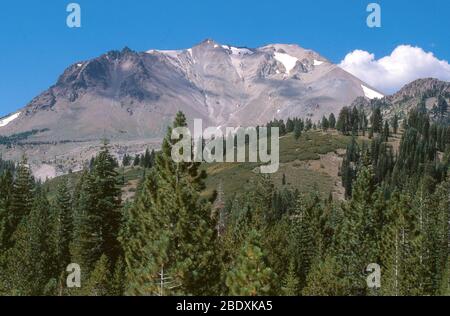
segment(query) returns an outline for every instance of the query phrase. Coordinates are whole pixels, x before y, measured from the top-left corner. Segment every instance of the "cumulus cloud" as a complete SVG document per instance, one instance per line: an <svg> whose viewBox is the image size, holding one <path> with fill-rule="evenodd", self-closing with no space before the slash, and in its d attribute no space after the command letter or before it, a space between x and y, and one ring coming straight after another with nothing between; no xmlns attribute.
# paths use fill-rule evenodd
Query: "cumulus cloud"
<svg viewBox="0 0 450 316"><path fill-rule="evenodd" d="M438 59L430 52L425 52L421 47L413 47L409 45L399 45L391 54L380 59L376 59L374 54L361 50L356 50L348 54L341 62L339 66L382 92L389 94L397 91L406 84L416 79L431 77L446 81L450 81L450 66L447 61Z"/></svg>

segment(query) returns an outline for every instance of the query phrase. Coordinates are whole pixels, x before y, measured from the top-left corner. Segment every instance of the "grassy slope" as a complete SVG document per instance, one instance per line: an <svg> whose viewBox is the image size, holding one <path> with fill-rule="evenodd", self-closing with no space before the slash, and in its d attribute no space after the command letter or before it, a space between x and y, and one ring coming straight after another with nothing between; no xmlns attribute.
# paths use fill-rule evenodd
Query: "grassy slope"
<svg viewBox="0 0 450 316"><path fill-rule="evenodd" d="M337 153L341 149L345 149L351 138L334 132L309 131L301 136L299 140L295 140L292 134L288 134L280 139L280 170L271 176L276 186L281 187L284 173L286 177L286 186L293 189L297 189L301 192L310 192L318 189L325 197L339 186L336 170L328 171L327 160L322 160L323 155ZM258 164L253 163L215 163L203 165L208 174L207 185L207 194L211 194L221 183L227 196L245 190L251 179L257 176L254 171ZM118 173L125 178L125 184L123 188L125 199L132 197L139 181L143 177L144 169L137 167L124 169L119 168ZM67 177L72 188L80 177L82 173L74 173L50 180L44 185L50 192L50 196L54 197L58 185L63 177Z"/></svg>
<svg viewBox="0 0 450 316"><path fill-rule="evenodd" d="M282 183L283 173L286 177L286 185L293 189L297 189L301 192L308 192L318 189L325 197L333 191L336 179L323 170L312 168L311 161L319 161L322 155L336 152L340 149L345 149L351 138L337 134L332 132L324 133L320 131L310 131L302 135L297 142L292 134L288 134L280 139L280 168L277 173L270 175L276 186L281 187ZM208 193L210 193L222 183L223 189L226 195L233 194L245 189L251 179L257 176L255 169L258 164L250 163L221 163L215 164L205 165L208 175L207 183Z"/></svg>

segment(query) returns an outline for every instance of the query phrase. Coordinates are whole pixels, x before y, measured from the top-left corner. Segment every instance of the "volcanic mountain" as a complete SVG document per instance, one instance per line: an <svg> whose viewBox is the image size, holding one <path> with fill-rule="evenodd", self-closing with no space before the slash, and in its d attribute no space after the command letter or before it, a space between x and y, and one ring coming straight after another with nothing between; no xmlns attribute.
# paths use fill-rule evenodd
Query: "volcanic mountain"
<svg viewBox="0 0 450 316"><path fill-rule="evenodd" d="M172 51L150 50L146 52L136 52L126 48L121 51L111 51L95 59L77 62L67 68L54 85L35 98L23 108L0 120L0 135L8 137L12 135L27 135L18 148L10 148L4 156L17 159L20 152L25 152L37 164L44 162L55 164L58 160L72 160L76 166L93 153L101 138L108 138L114 146L118 155L127 151L140 151L150 144L157 145L177 111L182 110L191 122L194 118L203 119L205 126L252 126L265 123L273 119L283 119L296 116L318 120L324 115L337 114L344 105L351 104L357 97L382 98L382 94L313 51L304 49L296 45L274 44L254 49L222 45L212 40L206 40L192 48Z"/></svg>

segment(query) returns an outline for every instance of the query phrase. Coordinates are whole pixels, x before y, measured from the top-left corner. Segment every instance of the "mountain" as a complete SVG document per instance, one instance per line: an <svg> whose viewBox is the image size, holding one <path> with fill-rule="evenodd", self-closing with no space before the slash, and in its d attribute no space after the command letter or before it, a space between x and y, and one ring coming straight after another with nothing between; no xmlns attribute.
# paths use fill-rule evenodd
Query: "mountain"
<svg viewBox="0 0 450 316"><path fill-rule="evenodd" d="M265 123L275 118L282 119L295 116L308 117L317 121L324 115L335 113L358 97L372 98L384 96L362 81L338 67L314 51L304 49L296 45L274 44L254 49L222 45L212 40L206 40L190 49L173 51L152 50L145 52L136 52L126 48L121 51L111 51L95 59L75 63L65 70L54 85L35 98L23 108L9 116L0 120L0 136L21 138L6 150L5 158L17 159L24 151L36 165L43 163L61 169L79 169L84 161L95 153L101 138L109 138L118 157L125 152L139 152L149 145L156 147L176 112L182 110L190 120L196 118L203 119L205 126L252 126Z"/></svg>
<svg viewBox="0 0 450 316"><path fill-rule="evenodd" d="M450 109L448 105L450 102L450 82L441 81L433 78L425 78L416 80L406 85L396 93L380 99L374 99L370 100L366 98L358 97L352 104L352 106L362 107L366 108L369 112L376 106L380 106L387 117L393 117L396 113L401 119L406 117L411 110L419 105L423 106L433 120L437 120L450 122Z"/></svg>

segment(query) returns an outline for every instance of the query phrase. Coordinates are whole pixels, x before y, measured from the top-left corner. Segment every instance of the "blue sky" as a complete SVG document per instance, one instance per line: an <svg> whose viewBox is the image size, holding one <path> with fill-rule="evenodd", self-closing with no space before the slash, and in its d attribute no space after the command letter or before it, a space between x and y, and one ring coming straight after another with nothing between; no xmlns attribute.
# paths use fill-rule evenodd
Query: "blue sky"
<svg viewBox="0 0 450 316"><path fill-rule="evenodd" d="M433 52L438 60L450 59L450 43L449 39L450 23L450 0L411 1L403 0L270 0L179 0L175 1L137 0L80 0L76 1L54 0L37 1L33 0L0 2L0 116L10 113L23 106L34 97L54 83L67 66L75 62L95 57L109 50L122 48L128 46L135 50L188 48L208 37L221 43L242 46L255 47L270 43L294 43L314 50L336 63L341 62L348 53L358 49L374 54L377 59L391 54L398 45L405 44L421 47L425 52ZM366 26L366 7L371 2L378 2L382 8L382 28L372 30ZM66 26L66 6L71 2L80 3L82 10L82 29L71 29Z"/></svg>

